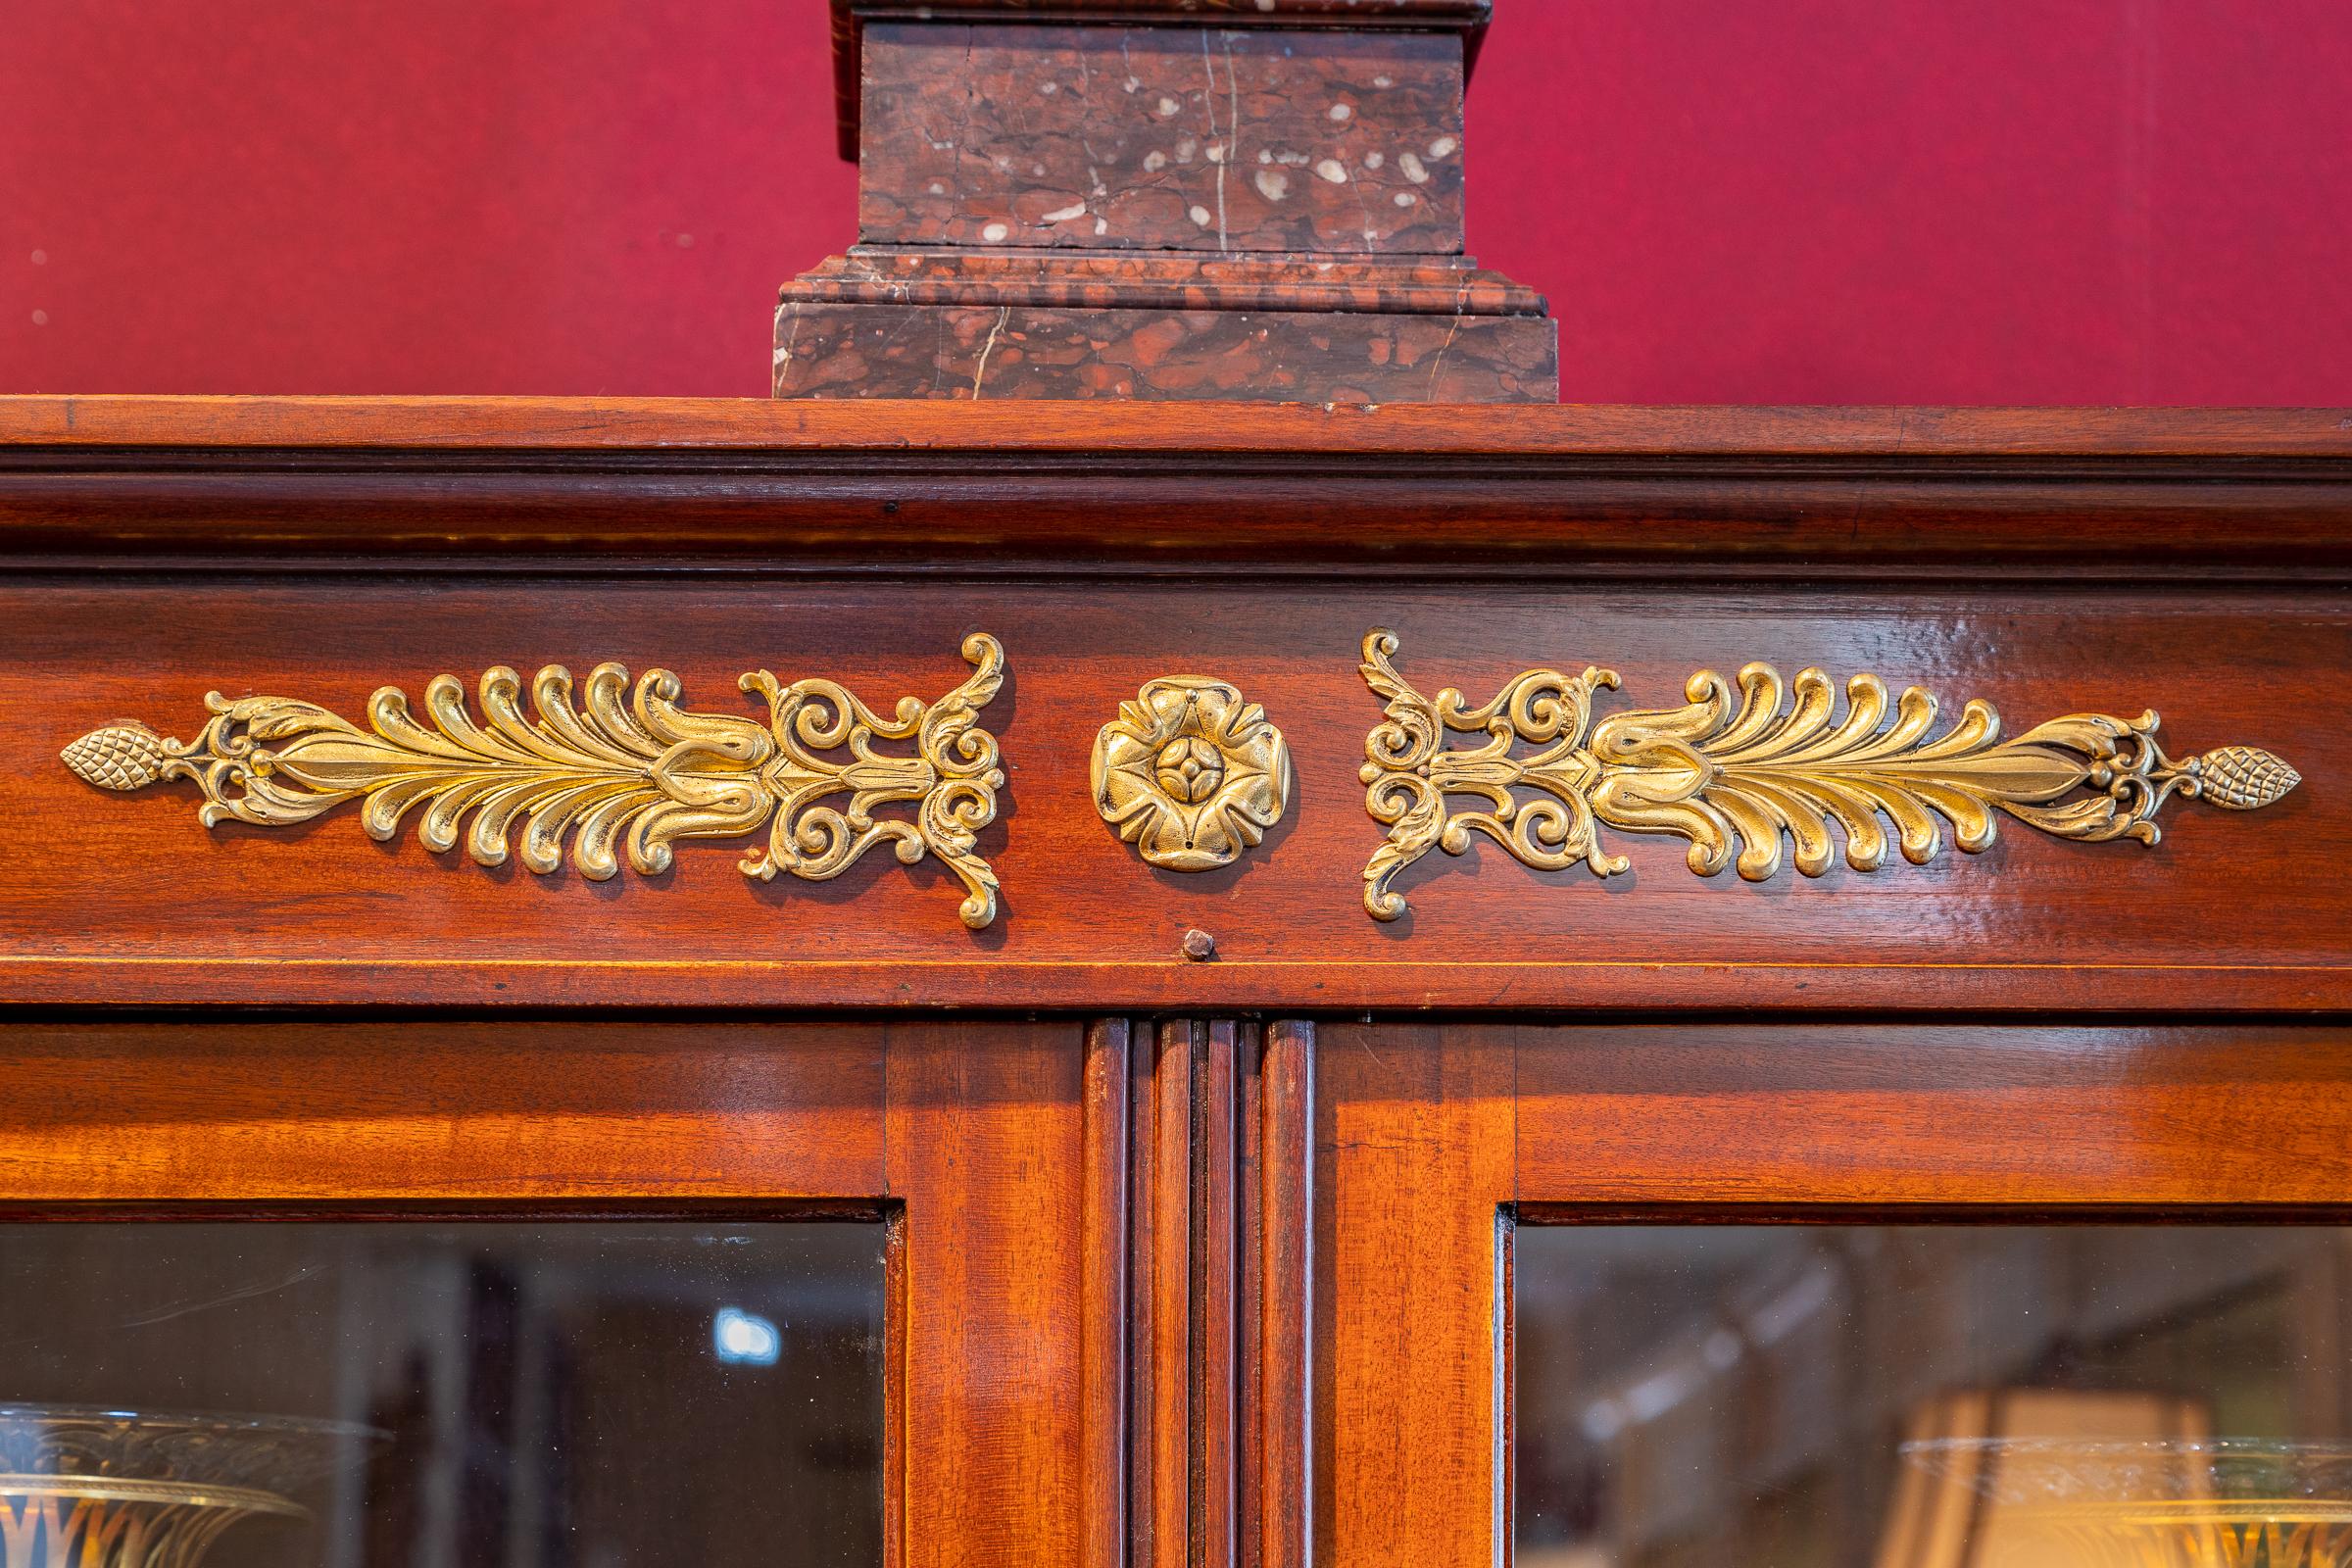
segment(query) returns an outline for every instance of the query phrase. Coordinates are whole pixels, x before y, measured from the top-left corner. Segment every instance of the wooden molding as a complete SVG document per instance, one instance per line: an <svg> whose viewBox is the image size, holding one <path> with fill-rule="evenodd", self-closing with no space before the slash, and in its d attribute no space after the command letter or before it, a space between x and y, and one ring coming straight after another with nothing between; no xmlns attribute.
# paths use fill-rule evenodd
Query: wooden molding
<svg viewBox="0 0 2352 1568"><path fill-rule="evenodd" d="M1258 1568L1306 1568L1313 1554L1314 1446L1314 1300L1312 1288L1315 1198L1315 1026L1305 1020L1275 1020L1263 1028L1255 1154L1259 1262L1254 1274L1254 1352L1244 1361L1254 1377L1255 1420L1250 1427L1242 1481L1249 1500L1242 1517L1256 1524Z"/></svg>
<svg viewBox="0 0 2352 1568"><path fill-rule="evenodd" d="M525 564L570 572L720 563L740 569L952 572L1159 570L1567 577L1722 574L2101 580L2228 575L2288 581L2352 570L2352 411L2107 411L1125 406L769 403L738 400L129 398L0 398L0 547L24 562L137 569L160 558L228 566L374 571L387 557L448 572Z"/></svg>

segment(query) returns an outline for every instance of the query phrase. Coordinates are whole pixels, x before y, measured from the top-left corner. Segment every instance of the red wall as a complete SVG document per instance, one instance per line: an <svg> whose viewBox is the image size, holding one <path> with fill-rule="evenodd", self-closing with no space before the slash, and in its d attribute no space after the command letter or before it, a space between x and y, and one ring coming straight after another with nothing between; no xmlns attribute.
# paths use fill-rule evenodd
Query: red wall
<svg viewBox="0 0 2352 1568"><path fill-rule="evenodd" d="M2180 403L2352 403L2352 2L2333 0L1502 0L1470 98L1471 241L1483 259L1545 290L1562 323L1563 394L1572 401ZM854 173L833 157L823 0L19 0L0 7L0 391L763 393L774 285L851 238Z"/></svg>

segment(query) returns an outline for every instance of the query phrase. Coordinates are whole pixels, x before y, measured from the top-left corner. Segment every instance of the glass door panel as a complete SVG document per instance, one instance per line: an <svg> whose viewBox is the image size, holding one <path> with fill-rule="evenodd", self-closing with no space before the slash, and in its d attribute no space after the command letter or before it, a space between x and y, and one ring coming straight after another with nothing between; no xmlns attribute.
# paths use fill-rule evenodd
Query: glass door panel
<svg viewBox="0 0 2352 1568"><path fill-rule="evenodd" d="M2019 1568L2080 1563L2128 1568L2326 1568L2352 1558L2352 1368L2346 1356L2352 1231L2321 1225L1593 1225L1521 1226L1514 1235L1516 1561L1524 1568Z"/></svg>
<svg viewBox="0 0 2352 1568"><path fill-rule="evenodd" d="M886 1228L876 1221L387 1223L54 1223L0 1226L0 1568L179 1568L197 1558L237 1568L798 1568L882 1561Z"/></svg>

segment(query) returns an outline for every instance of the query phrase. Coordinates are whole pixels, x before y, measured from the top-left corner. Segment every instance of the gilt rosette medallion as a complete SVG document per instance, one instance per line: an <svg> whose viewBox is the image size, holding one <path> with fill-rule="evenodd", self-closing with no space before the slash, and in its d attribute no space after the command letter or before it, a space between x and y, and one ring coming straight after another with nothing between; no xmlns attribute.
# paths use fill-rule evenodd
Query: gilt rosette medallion
<svg viewBox="0 0 2352 1568"><path fill-rule="evenodd" d="M1227 865L1261 840L1285 813L1294 778L1287 744L1262 710L1226 682L1197 676L1172 676L1151 681L1100 731L1091 757L1091 784L1099 812L1150 864L1176 871L1204 871Z"/></svg>

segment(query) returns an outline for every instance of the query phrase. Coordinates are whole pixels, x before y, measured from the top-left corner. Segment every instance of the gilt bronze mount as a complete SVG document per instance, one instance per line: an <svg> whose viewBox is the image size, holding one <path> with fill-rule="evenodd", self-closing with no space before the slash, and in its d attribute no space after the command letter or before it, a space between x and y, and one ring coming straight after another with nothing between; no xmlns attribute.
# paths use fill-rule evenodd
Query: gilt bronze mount
<svg viewBox="0 0 2352 1568"><path fill-rule="evenodd" d="M429 725L417 721L399 687L381 687L368 703L368 731L311 702L269 696L205 699L212 715L191 743L163 737L136 720L105 725L65 747L61 760L85 782L119 792L185 778L203 790L199 821L279 826L305 822L348 800L363 799L362 825L377 841L392 839L408 811L420 808L419 838L436 853L464 844L478 864L503 864L519 821L521 863L541 875L558 869L569 837L572 865L592 881L615 876L622 857L642 875L667 870L677 840L737 837L767 828L767 843L739 862L746 876L831 879L886 842L903 864L935 857L964 883L961 921L977 930L996 918L998 876L976 850L976 834L994 821L1004 776L997 740L978 720L1004 680L1004 652L995 638L975 632L960 648L973 673L935 704L905 696L886 718L831 679L784 683L764 669L741 676L740 687L766 700L766 720L682 710L679 678L659 668L635 680L616 662L597 665L576 708L569 671L549 664L532 679L528 715L518 673L500 665L482 675L477 695L486 725L473 721L457 676L438 674L423 692ZM874 742L906 740L912 752L887 755ZM911 817L874 815L895 803L912 806Z"/></svg>
<svg viewBox="0 0 2352 1568"><path fill-rule="evenodd" d="M2158 812L2174 795L2242 811L2275 804L2302 780L2280 757L2257 748L2230 745L2177 762L2155 743L2158 715L2066 714L2005 742L1992 705L1972 699L1941 737L1932 736L1938 705L1924 689L1907 687L1892 705L1885 682L1866 672L1848 680L1842 718L1833 681L1818 667L1801 670L1791 686L1769 663L1746 663L1734 683L1711 669L1691 675L1682 709L1628 711L1592 722L1593 692L1621 684L1617 671L1591 665L1574 677L1550 668L1527 669L1475 709L1452 687L1427 699L1396 670L1396 635L1377 628L1365 637L1360 673L1387 709L1366 739L1367 810L1389 833L1364 869L1364 906L1375 919L1396 920L1407 906L1391 881L1435 847L1459 856L1483 833L1530 867L1554 871L1581 860L1602 877L1626 871L1629 861L1602 849L1599 826L1687 838L1689 868L1705 877L1734 864L1748 881L1769 880L1788 857L1804 876L1822 876L1837 858L1830 823L1838 825L1846 863L1858 872L1880 869L1891 843L1915 865L1936 858L1946 821L1960 850L1974 854L1993 844L1998 812L2067 840L2159 842ZM1483 796L1490 808L1452 811L1447 796ZM1448 747L1452 732L1484 736L1476 746Z"/></svg>
<svg viewBox="0 0 2352 1568"><path fill-rule="evenodd" d="M1195 676L1170 676L1149 682L1097 736L1090 766L1091 787L1099 813L1152 865L1178 871L1205 871L1228 864L1262 839L1285 812L1294 783L1285 738L1260 709L1224 681Z"/></svg>

